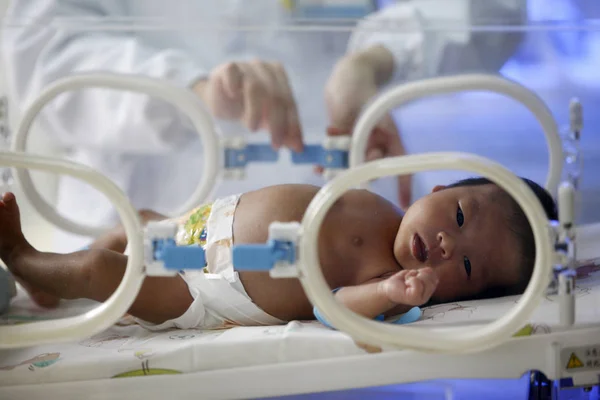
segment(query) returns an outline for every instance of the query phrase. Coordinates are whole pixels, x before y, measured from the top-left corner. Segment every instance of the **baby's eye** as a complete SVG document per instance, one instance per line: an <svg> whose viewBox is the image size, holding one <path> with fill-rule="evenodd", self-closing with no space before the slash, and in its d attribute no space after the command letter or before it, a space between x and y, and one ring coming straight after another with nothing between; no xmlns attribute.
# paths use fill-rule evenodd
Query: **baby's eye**
<svg viewBox="0 0 600 400"><path fill-rule="evenodd" d="M460 205L459 205L457 209L457 213L456 218L458 225L461 228L464 223L464 215Z"/></svg>
<svg viewBox="0 0 600 400"><path fill-rule="evenodd" d="M465 255L464 260L464 264L465 270L467 274L468 278L470 278L471 274L471 264L469 259Z"/></svg>

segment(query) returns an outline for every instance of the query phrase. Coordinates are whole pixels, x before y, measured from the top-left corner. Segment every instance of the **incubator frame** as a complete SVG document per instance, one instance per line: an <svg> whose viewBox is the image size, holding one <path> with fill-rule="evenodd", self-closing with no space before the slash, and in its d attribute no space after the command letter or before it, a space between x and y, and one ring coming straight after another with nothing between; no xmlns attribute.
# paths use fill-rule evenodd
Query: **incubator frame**
<svg viewBox="0 0 600 400"><path fill-rule="evenodd" d="M299 228L299 278L310 300L332 324L363 342L379 345L391 344L408 348L441 352L464 352L484 349L501 344L524 324L544 294L551 276L551 267L556 259L552 243L556 238L537 199L524 183L501 165L479 156L453 152L413 155L377 161L362 165L367 136L375 123L391 108L423 96L469 90L486 90L506 95L525 105L542 125L550 152L550 167L546 185L550 191L555 192L562 167L561 146L557 128L550 112L537 96L519 84L494 76L476 74L432 79L410 83L390 90L367 108L356 125L350 151L350 169L323 187L311 202ZM335 302L321 272L316 249L316 234L328 209L344 191L365 181L393 174L402 174L439 168L462 169L478 173L489 178L505 189L522 207L533 229L536 247L536 260L532 279L519 304L502 318L477 330L460 330L453 334L418 328L406 328L375 323L346 310ZM25 168L40 169L69 175L86 181L105 194L115 204L124 224L131 250L124 278L115 293L103 304L83 315L58 320L22 325L1 327L2 338L0 348L11 348L81 338L102 330L113 324L125 313L137 294L144 275L142 228L137 214L122 192L106 178L86 167L47 157L34 156L20 152L2 152L0 156L0 163L17 168L17 178L25 182L27 194L44 216L54 214L49 220L56 223L62 218L34 191L29 174L19 170ZM56 83L42 94L27 111L19 127L13 149L24 151L27 134L35 116L47 102L63 91L92 86L100 86L132 90L160 97L180 107L192 120L205 144L205 164L207 172L195 194L185 205L195 203L210 191L209 183L215 183L217 143L211 119L191 92L149 78L108 74L86 74L68 78ZM87 228L67 221L71 227L87 233ZM215 151L207 152L207 146Z"/></svg>
<svg viewBox="0 0 600 400"><path fill-rule="evenodd" d="M124 275L120 284L113 294L104 303L82 315L54 320L37 322L32 325L28 324L7 326L0 327L0 348L24 347L33 345L71 340L77 340L101 331L111 326L125 314L133 302L141 287L144 278L143 253L139 250L143 249L143 229L138 214L122 191L110 180L101 174L90 168L82 165L54 158L15 152L0 152L0 164L20 168L26 168L68 175L85 181L106 195L109 200L114 204L123 224L131 248L137 250L132 252L128 259Z"/></svg>
<svg viewBox="0 0 600 400"><path fill-rule="evenodd" d="M365 151L370 132L385 114L394 108L399 107L415 100L430 96L470 91L487 91L511 98L527 108L540 124L545 137L549 154L549 168L545 184L546 189L554 195L559 183L563 165L563 153L561 141L557 125L550 111L542 100L534 93L516 82L490 74L466 74L455 76L433 78L411 82L395 86L375 99L365 110L358 119L353 132L350 157L350 168L357 166L364 163ZM579 115L572 115L574 120ZM575 107L571 107L576 112Z"/></svg>
<svg viewBox="0 0 600 400"><path fill-rule="evenodd" d="M227 179L241 179L244 175L244 168L249 161L277 161L277 154L268 144L248 145L242 136L218 140L218 132L212 118L194 93L185 88L179 87L161 79L126 74L108 73L81 73L57 80L46 88L24 112L11 145L11 151L26 152L28 138L35 119L48 103L64 92L94 87L132 91L160 98L179 108L190 120L203 145L203 175L197 187L190 197L173 215L183 214L202 202L209 196L218 176ZM409 83L397 86L380 97L366 109L357 123L351 139L345 136L326 138L321 146L307 144L303 153L292 153L292 162L298 164L309 162L325 166L324 177L330 180L345 168L358 166L364 162L364 153L371 128L391 109L417 99L432 95L475 90L486 90L507 96L521 103L532 113L543 129L549 152L549 170L546 180L546 188L554 194L562 172L562 148L558 129L550 112L542 101L533 93L519 84L497 76L482 74L470 74L453 77L443 77ZM96 237L107 228L85 226L63 217L36 190L28 170L16 169L15 176L22 186L24 194L39 214L61 229L79 235Z"/></svg>
<svg viewBox="0 0 600 400"><path fill-rule="evenodd" d="M25 152L30 130L37 116L48 103L64 92L93 87L97 87L131 91L157 97L174 105L188 117L200 138L203 144L203 168L205 172L192 195L176 213L184 213L192 208L209 195L216 182L219 168L219 162L218 151L219 145L213 120L196 95L189 90L170 84L166 81L158 79L135 75L110 73L82 73L57 80L43 91L24 112L14 137L11 148L12 152ZM51 223L64 230L78 235L95 237L104 232L106 228L85 226L67 219L58 213L40 194L35 188L28 170L22 169L15 169L15 177L19 182L25 195L37 211Z"/></svg>

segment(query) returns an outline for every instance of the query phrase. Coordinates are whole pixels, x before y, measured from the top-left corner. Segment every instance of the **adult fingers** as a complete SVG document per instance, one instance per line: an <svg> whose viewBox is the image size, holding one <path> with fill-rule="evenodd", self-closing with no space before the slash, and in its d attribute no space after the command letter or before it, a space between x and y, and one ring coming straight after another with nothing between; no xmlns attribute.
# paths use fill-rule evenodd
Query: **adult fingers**
<svg viewBox="0 0 600 400"><path fill-rule="evenodd" d="M386 142L387 149L386 156L393 157L406 155L406 151L399 132L389 116L389 121L385 122L385 126L388 127L387 138L387 144ZM412 198L412 174L398 176L398 197L401 209L406 210L410 206Z"/></svg>
<svg viewBox="0 0 600 400"><path fill-rule="evenodd" d="M340 128L333 126L328 126L326 130L326 134L329 136L335 136L350 135L352 131L348 129L348 130Z"/></svg>
<svg viewBox="0 0 600 400"><path fill-rule="evenodd" d="M412 199L412 174L406 174L397 176L398 183L398 187L397 187L400 206L403 210L407 210L411 203ZM396 138L391 140L390 149L387 156L398 156L405 155L406 153L401 143L401 140L397 135Z"/></svg>
<svg viewBox="0 0 600 400"><path fill-rule="evenodd" d="M255 61L250 63L250 67L255 75L258 79L264 91L266 97L263 106L260 127L270 131L273 146L277 149L283 144L287 126L287 119L286 110L282 94L280 89L274 72L270 64L262 61Z"/></svg>
<svg viewBox="0 0 600 400"><path fill-rule="evenodd" d="M303 149L303 143L302 132L297 107L285 68L279 63L272 63L271 68L276 80L279 97L283 104L286 110L287 122L286 131L283 142L284 145L297 152L301 152Z"/></svg>
<svg viewBox="0 0 600 400"><path fill-rule="evenodd" d="M370 162L368 161L373 161L384 157L385 156L385 152L382 148L378 147L373 147L369 149L368 149L365 157L365 161Z"/></svg>
<svg viewBox="0 0 600 400"><path fill-rule="evenodd" d="M412 175L402 175L398 177L398 195L401 209L405 211L409 208L412 200Z"/></svg>
<svg viewBox="0 0 600 400"><path fill-rule="evenodd" d="M387 154L387 133L383 130L377 127L371 132L367 141L365 157L365 162L373 161L385 157Z"/></svg>
<svg viewBox="0 0 600 400"><path fill-rule="evenodd" d="M243 117L242 117L244 124L249 130L254 131L258 130L260 126L264 108L268 106L268 96L267 89L261 80L248 64L238 64L243 73L243 90Z"/></svg>
<svg viewBox="0 0 600 400"><path fill-rule="evenodd" d="M227 97L231 98L235 98L240 97L242 93L243 73L239 65L235 62L231 62L217 68L215 74L221 82L222 86Z"/></svg>

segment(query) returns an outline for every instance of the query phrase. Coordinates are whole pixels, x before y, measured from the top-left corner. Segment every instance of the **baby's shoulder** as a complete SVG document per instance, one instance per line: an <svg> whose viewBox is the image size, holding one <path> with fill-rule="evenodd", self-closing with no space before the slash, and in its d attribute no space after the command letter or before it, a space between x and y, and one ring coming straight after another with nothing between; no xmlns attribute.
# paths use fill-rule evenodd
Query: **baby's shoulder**
<svg viewBox="0 0 600 400"><path fill-rule="evenodd" d="M319 190L319 187L313 185L303 184L281 184L265 187L257 190L244 193L243 197L249 198L247 197L259 198L262 200L270 200L274 202L292 203L300 201L301 202L305 202L313 198Z"/></svg>
<svg viewBox="0 0 600 400"><path fill-rule="evenodd" d="M399 209L392 203L381 196L368 190L360 189L355 189L347 192L341 196L338 202L339 206L349 210L361 210L362 212L371 213L384 214L390 216L400 216L401 214Z"/></svg>
<svg viewBox="0 0 600 400"><path fill-rule="evenodd" d="M393 235L395 236L396 230L400 224L402 218L400 210L388 201L374 193L364 190L352 190L345 193L334 205L328 214L327 218L328 222L332 223L337 230L336 235L342 235L345 233L355 237L359 232L362 239L360 242L369 242Z"/></svg>

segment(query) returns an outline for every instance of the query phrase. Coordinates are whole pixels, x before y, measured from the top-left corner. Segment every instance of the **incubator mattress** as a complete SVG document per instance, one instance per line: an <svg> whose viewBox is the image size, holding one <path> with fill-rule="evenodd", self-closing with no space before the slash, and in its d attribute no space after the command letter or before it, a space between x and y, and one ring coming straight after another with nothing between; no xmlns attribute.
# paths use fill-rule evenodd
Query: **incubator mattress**
<svg viewBox="0 0 600 400"><path fill-rule="evenodd" d="M175 330L160 332L150 332L125 320L106 331L79 342L45 345L24 349L0 350L0 386L142 376L146 375L173 374L302 361L365 354L380 350L357 345L347 334L330 330L315 322L291 322L286 325L269 327L243 327L217 331ZM517 296L498 299L440 305L425 309L422 320L414 324L444 327L471 325L486 323L502 315L519 300ZM84 312L95 304L85 301L64 302L58 310L46 311L36 308L21 292L8 313L0 317L0 324L26 323L33 320L59 317ZM600 324L600 271L594 271L577 283L577 327ZM529 323L517 335L543 334L559 330L557 298L550 296L544 299ZM587 245L582 255L589 255L591 241Z"/></svg>

